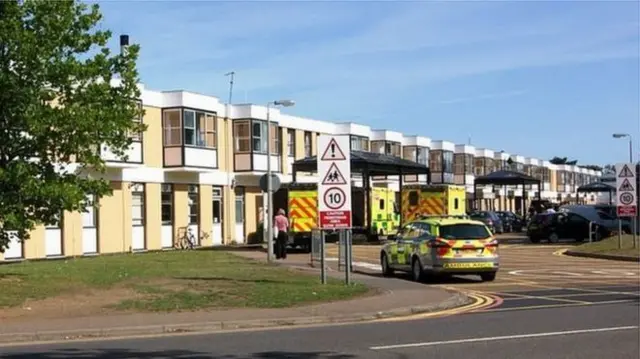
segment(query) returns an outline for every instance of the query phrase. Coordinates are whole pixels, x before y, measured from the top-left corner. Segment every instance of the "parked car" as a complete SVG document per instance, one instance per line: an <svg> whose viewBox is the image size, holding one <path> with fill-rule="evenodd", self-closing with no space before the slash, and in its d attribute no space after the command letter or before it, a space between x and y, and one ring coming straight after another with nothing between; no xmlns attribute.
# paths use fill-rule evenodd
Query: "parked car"
<svg viewBox="0 0 640 359"><path fill-rule="evenodd" d="M504 227L504 231L508 233L511 232L522 232L526 226L525 219L519 215L513 212L509 211L497 211L496 213L499 215Z"/></svg>
<svg viewBox="0 0 640 359"><path fill-rule="evenodd" d="M500 217L496 212L490 211L477 211L470 214L470 218L473 220L481 221L490 229L492 233L496 233L500 234L504 233L504 228L503 223Z"/></svg>
<svg viewBox="0 0 640 359"><path fill-rule="evenodd" d="M631 221L627 219L620 219L612 209L603 208L602 206L592 205L564 205L560 207L560 212L570 212L578 214L590 221L602 226L608 227L612 230L618 230L619 226L621 225L622 230L627 233L632 233L631 225Z"/></svg>
<svg viewBox="0 0 640 359"><path fill-rule="evenodd" d="M544 213L535 215L530 222L527 228L527 235L532 243L539 243L542 239L547 240L552 243L556 243L561 239L574 239L580 242L589 238L590 221L580 214L567 211L562 211L555 213ZM600 240L610 235L612 230L610 227L596 223L591 227L592 233L592 239L596 241Z"/></svg>

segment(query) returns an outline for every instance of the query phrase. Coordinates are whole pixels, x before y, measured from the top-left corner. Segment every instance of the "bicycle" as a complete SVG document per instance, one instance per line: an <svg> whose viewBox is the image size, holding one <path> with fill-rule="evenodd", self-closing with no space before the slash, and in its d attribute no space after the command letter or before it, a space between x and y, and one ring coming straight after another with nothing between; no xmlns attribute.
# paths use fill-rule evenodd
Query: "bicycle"
<svg viewBox="0 0 640 359"><path fill-rule="evenodd" d="M174 244L175 249L194 249L196 241L195 236L192 231L190 227L180 227L179 230L179 234L175 243Z"/></svg>

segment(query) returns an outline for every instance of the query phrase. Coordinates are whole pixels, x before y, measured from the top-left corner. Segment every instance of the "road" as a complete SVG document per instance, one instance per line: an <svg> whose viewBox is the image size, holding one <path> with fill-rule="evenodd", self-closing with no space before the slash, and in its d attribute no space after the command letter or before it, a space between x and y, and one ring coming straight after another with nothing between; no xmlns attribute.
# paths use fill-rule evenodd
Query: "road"
<svg viewBox="0 0 640 359"><path fill-rule="evenodd" d="M599 359L603 358L636 359L640 356L639 306L637 302L575 307L564 307L504 312L482 312L434 319L403 322L384 322L364 324L202 335L182 335L158 338L67 343L55 345L26 345L22 347L0 348L3 359L45 358L186 358L195 359L214 358L218 359L263 358L306 359L367 359L371 358L396 359L453 359L480 358L501 359L528 358Z"/></svg>
<svg viewBox="0 0 640 359"><path fill-rule="evenodd" d="M501 270L495 282L484 283L473 277L455 278L446 282L426 284L491 295L497 299L493 307L461 315L405 321L384 321L362 324L195 335L179 335L154 338L0 347L0 357L10 359L35 358L201 358L233 359L248 358L323 359L379 358L409 359L438 358L454 359L479 358L503 359L526 358L598 359L607 357L619 359L640 357L640 269L638 264L568 257L556 254L559 249L572 245L529 245L520 243L501 246ZM380 275L377 260L379 246L360 246L354 249L355 260L360 262L359 268L371 275Z"/></svg>

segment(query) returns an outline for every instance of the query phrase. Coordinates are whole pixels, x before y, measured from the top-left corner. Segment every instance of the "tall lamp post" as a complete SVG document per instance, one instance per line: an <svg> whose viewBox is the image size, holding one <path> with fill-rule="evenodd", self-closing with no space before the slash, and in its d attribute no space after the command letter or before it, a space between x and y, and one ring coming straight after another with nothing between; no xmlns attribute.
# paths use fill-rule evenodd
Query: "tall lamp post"
<svg viewBox="0 0 640 359"><path fill-rule="evenodd" d="M625 138L629 138L629 161L633 166L633 148L632 135L625 133L614 133L612 136L617 139ZM633 237L633 247L637 249L637 242L636 244L637 236L638 218L638 214L632 219L633 227L632 225ZM636 166L634 165L632 170L636 171ZM636 187L636 196L638 190ZM620 248L620 241L619 246Z"/></svg>
<svg viewBox="0 0 640 359"><path fill-rule="evenodd" d="M278 100L278 101L267 102L267 112L266 116L267 124L267 196L268 200L267 207L267 217L265 220L267 227L267 242L268 246L267 251L267 259L269 262L273 261L274 248L273 237L273 195L271 161L271 129L270 110L271 106L275 106L290 107L295 105L294 100Z"/></svg>

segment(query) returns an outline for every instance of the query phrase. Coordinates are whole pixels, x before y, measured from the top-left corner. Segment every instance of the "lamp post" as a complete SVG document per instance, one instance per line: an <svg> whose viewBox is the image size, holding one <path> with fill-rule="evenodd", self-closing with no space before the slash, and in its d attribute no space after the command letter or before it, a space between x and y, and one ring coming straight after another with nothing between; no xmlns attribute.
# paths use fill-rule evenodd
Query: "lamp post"
<svg viewBox="0 0 640 359"><path fill-rule="evenodd" d="M625 138L629 138L629 162L633 165L633 150L632 135L625 133L614 133L611 137L618 139ZM633 225L632 227L633 235L633 248L637 248L637 235L638 219L638 215L636 214L632 221ZM621 247L620 238L619 236L619 248ZM634 171L636 171L636 166L632 166ZM636 188L636 195L638 192ZM637 202L637 197L636 200Z"/></svg>
<svg viewBox="0 0 640 359"><path fill-rule="evenodd" d="M268 201L267 206L267 216L264 220L267 227L267 242L268 246L267 251L267 258L268 262L273 261L273 210L272 176L271 163L271 129L270 110L271 106L278 106L287 107L294 106L295 102L291 100L278 100L278 101L267 102L267 112L266 116L267 126L267 197Z"/></svg>

